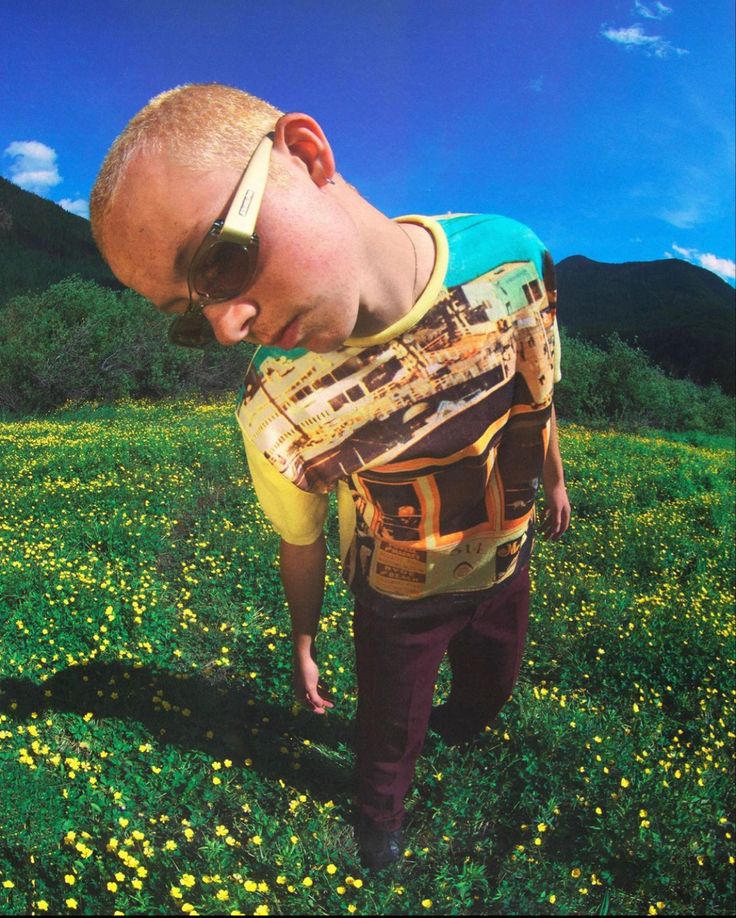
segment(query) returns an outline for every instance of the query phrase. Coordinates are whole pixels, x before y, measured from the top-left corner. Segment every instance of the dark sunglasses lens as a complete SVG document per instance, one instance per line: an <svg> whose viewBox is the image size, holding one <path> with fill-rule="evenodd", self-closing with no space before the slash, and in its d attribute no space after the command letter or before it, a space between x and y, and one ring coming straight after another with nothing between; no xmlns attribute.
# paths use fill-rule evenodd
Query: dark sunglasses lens
<svg viewBox="0 0 736 918"><path fill-rule="evenodd" d="M176 345L187 347L204 347L214 340L214 334L211 326L204 316L200 314L187 314L179 316L174 320L169 327L168 337L170 342Z"/></svg>
<svg viewBox="0 0 736 918"><path fill-rule="evenodd" d="M247 247L231 242L217 242L205 251L194 267L193 276L193 286L197 293L210 299L223 301L232 298L244 290L251 281L255 268L257 243L254 237Z"/></svg>

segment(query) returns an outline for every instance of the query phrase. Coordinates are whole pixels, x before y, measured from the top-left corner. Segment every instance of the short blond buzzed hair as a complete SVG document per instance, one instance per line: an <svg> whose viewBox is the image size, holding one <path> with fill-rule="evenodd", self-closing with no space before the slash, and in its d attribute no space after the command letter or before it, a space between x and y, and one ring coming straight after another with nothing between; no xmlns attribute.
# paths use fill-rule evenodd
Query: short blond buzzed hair
<svg viewBox="0 0 736 918"><path fill-rule="evenodd" d="M90 219L94 238L100 250L104 251L104 225L128 166L138 155L165 155L178 164L200 171L222 165L242 170L259 140L272 129L283 112L261 99L242 90L218 84L186 84L159 94L134 116L111 146L97 177L90 198Z"/></svg>

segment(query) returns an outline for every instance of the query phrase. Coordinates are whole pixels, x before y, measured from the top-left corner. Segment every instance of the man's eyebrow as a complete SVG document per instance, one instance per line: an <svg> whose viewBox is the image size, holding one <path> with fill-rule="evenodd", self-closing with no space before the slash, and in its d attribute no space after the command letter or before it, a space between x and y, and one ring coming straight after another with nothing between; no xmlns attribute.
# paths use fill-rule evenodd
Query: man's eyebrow
<svg viewBox="0 0 736 918"><path fill-rule="evenodd" d="M170 299L157 307L158 310L165 313L175 314L180 311L174 308L174 307L180 304L188 305L188 299L183 297L178 296Z"/></svg>
<svg viewBox="0 0 736 918"><path fill-rule="evenodd" d="M185 239L180 244L177 249L174 259L173 268L174 277L177 282L188 276L189 261L188 254L190 247L190 241ZM173 307L183 304L188 305L188 299L179 296L171 298L161 305L157 307L160 311L167 313L175 313L179 311Z"/></svg>
<svg viewBox="0 0 736 918"><path fill-rule="evenodd" d="M184 240L179 246L176 253L173 264L174 273L177 279L179 279L187 275L189 266L187 256L191 244L189 240Z"/></svg>

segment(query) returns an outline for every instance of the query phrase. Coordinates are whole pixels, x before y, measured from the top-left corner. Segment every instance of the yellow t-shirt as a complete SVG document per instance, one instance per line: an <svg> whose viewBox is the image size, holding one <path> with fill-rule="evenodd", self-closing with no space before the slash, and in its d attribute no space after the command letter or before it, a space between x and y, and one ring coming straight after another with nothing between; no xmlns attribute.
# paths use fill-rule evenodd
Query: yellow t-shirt
<svg viewBox="0 0 736 918"><path fill-rule="evenodd" d="M392 602L489 589L511 578L529 556L532 541L534 500L547 444L553 385L560 377L560 348L556 321L553 265L541 242L526 227L504 217L463 215L437 219L413 216L400 219L425 225L435 239L436 261L429 282L412 311L373 338L351 339L330 354L260 348L253 360L237 412L257 496L277 532L290 544L309 545L322 533L330 491L337 486L342 548L346 578L354 590Z"/></svg>

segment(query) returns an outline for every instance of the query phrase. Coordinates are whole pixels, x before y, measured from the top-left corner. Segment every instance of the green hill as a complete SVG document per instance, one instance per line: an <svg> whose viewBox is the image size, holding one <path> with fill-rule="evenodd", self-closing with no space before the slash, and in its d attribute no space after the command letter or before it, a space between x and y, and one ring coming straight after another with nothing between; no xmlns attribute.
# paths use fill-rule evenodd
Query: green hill
<svg viewBox="0 0 736 918"><path fill-rule="evenodd" d="M122 289L95 248L88 221L66 211L58 205L18 187L5 179L0 178L0 305L18 293L45 289L50 284L76 273L106 286Z"/></svg>
<svg viewBox="0 0 736 918"><path fill-rule="evenodd" d="M612 264L597 262L577 254L563 260L557 265L559 296L559 321L569 332L600 345L614 331L629 344L637 344L657 364L673 375L687 377L700 384L716 381L726 392L734 393L734 344L735 326L734 289L712 272L678 259Z"/></svg>

